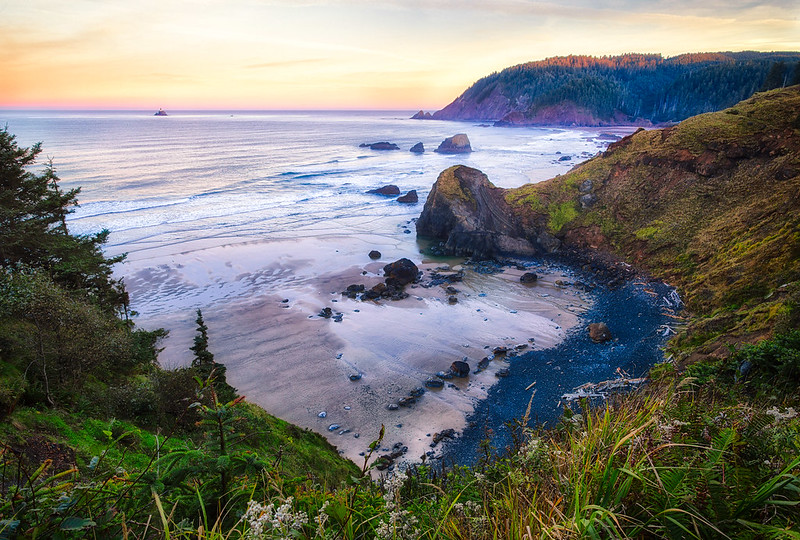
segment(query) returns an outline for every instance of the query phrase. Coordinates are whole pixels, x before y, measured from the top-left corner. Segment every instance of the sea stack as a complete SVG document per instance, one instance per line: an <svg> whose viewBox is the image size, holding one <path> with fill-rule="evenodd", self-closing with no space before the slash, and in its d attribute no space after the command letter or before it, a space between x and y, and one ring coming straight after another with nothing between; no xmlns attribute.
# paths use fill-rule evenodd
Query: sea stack
<svg viewBox="0 0 800 540"><path fill-rule="evenodd" d="M444 140L435 151L436 153L453 154L472 153L470 142L466 134L457 134Z"/></svg>
<svg viewBox="0 0 800 540"><path fill-rule="evenodd" d="M154 112L154 116L168 116L168 114L162 109L164 108L159 108L159 109L155 114Z"/></svg>

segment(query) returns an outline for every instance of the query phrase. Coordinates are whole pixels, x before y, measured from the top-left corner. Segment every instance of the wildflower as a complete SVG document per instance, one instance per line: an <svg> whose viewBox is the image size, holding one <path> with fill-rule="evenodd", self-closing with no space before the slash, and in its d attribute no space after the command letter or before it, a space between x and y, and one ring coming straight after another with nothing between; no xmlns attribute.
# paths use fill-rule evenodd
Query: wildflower
<svg viewBox="0 0 800 540"><path fill-rule="evenodd" d="M248 502L248 507L243 519L248 523L248 538L265 538L267 533L276 533L283 537L291 536L291 531L298 531L309 521L305 511L292 512L293 497L289 497L276 509L274 503L264 506L252 500Z"/></svg>
<svg viewBox="0 0 800 540"><path fill-rule="evenodd" d="M381 522L376 529L376 537L381 540L391 540L414 539L419 537L418 532L416 528L418 521L411 513L400 508L400 491L407 478L406 472L398 472L391 476L387 481L385 487L384 499L386 503L386 508L388 512L387 519Z"/></svg>

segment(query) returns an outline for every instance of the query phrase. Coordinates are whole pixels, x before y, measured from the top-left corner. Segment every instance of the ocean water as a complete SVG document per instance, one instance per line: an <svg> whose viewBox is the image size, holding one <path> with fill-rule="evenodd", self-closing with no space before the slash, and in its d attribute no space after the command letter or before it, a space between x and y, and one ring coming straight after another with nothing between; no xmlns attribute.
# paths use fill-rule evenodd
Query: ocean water
<svg viewBox="0 0 800 540"><path fill-rule="evenodd" d="M0 120L24 147L43 141L43 157L51 157L65 188L81 187L80 206L69 218L70 230L80 235L108 228L111 232L107 251L135 253L161 246L176 246L201 239L217 239L221 243L249 239L290 238L297 234L323 234L336 228L339 221L357 218L394 216L400 219L416 217L421 208L366 194L366 190L393 182L404 191L417 189L422 204L439 172L456 163L482 169L498 187L513 187L561 174L579 161L603 149L608 142L597 139L597 130L481 127L467 123L410 120L408 112L237 112L233 113L177 112L167 117L155 117L147 112L62 112L0 111ZM442 155L432 152L444 138L460 132L468 133L475 153L459 156ZM362 142L390 141L400 145L401 151L374 151L358 146ZM426 154L414 155L407 150L418 141L425 145Z"/></svg>
<svg viewBox="0 0 800 540"><path fill-rule="evenodd" d="M209 328L211 352L228 367L228 380L252 401L286 420L322 433L355 461L384 424L387 428L387 442L408 445L413 459L428 451L431 433L450 427L464 429L468 418L480 403L491 403L503 386L493 374L502 363L425 395L416 407L390 412L386 407L454 361L466 358L474 367L489 347L535 341L537 351L558 345L592 302L584 293L555 286L560 271L536 266L542 277L534 288L521 286L514 272L488 276L468 270L453 306L442 288L414 288L406 301L375 303L344 299L340 293L349 283L380 281L382 265L404 256L430 266L461 263L457 260L425 260L413 225L439 172L459 163L483 170L497 187L514 187L556 176L608 146L607 129L498 128L470 123L410 120L411 112L173 112L169 117L155 117L150 112L0 111L0 120L24 147L43 142L40 164L50 157L65 189L80 187L79 205L68 219L68 227L78 235L109 229L108 255L127 253L127 259L114 270L126 283L139 327L170 330L159 360L166 368L189 364L196 309L202 309ZM553 412L558 394L597 377L607 378L630 361L612 356L594 370L577 370L568 377L556 377L541 409ZM467 155L443 155L432 152L444 138L466 132L475 151ZM419 204L403 204L365 191L394 183L404 192L417 190ZM398 144L400 151L374 151L358 145L382 140ZM316 315L325 306L344 315L340 323ZM499 425L519 412L512 410L490 417ZM427 150L421 156L408 151L417 141ZM531 359L531 369L553 371L552 363L539 366ZM384 254L378 262L366 257L373 248ZM363 377L355 383L348 377L356 373ZM612 131L622 136L632 128Z"/></svg>

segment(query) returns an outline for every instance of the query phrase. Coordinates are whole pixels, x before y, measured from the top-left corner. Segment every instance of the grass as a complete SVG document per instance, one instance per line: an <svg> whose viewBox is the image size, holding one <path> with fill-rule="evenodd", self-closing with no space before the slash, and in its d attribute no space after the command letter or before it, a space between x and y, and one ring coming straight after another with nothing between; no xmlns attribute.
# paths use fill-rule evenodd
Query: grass
<svg viewBox="0 0 800 540"><path fill-rule="evenodd" d="M565 225L573 220L577 217L578 213L575 203L570 201L558 204L552 204L548 207L549 213L548 227L553 232L559 232Z"/></svg>

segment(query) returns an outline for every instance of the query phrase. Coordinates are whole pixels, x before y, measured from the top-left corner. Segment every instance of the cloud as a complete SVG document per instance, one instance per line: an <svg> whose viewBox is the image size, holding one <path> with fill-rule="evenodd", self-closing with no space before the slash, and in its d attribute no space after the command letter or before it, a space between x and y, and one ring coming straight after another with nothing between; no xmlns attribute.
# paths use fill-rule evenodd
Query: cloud
<svg viewBox="0 0 800 540"><path fill-rule="evenodd" d="M303 59L267 62L255 64L245 65L244 68L249 69L258 69L290 67L301 65L323 63L329 61L329 59L323 58L311 58L307 59Z"/></svg>

